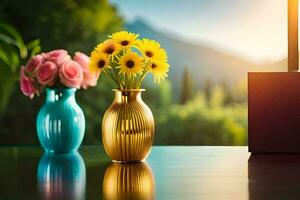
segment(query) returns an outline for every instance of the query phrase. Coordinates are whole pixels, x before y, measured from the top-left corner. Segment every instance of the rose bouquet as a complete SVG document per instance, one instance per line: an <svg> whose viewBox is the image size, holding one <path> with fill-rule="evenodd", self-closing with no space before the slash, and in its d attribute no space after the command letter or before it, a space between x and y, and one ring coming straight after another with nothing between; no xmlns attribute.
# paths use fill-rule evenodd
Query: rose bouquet
<svg viewBox="0 0 300 200"><path fill-rule="evenodd" d="M39 140L45 151L57 153L74 151L78 149L83 139L85 130L85 118L82 110L76 101L75 94L76 90L80 88L86 89L87 87L96 85L99 73L91 73L88 67L89 65L89 57L82 53L77 52L72 59L66 50L55 50L47 53L44 53L37 55L30 59L26 66L21 66L20 83L21 91L27 96L32 99L36 93L37 96L45 89L46 92L45 101L38 114L36 124L38 136Z"/></svg>
<svg viewBox="0 0 300 200"><path fill-rule="evenodd" d="M72 60L70 56L67 51L63 50L55 50L45 53L39 54L31 58L28 62L26 66L21 66L20 77L20 86L22 93L30 98L33 98L35 94L39 95L45 87L58 88L68 87L69 88L83 88L85 89L90 86L95 86L100 73L91 73L88 68L89 62L89 57L84 54L80 52L76 52Z"/></svg>
<svg viewBox="0 0 300 200"><path fill-rule="evenodd" d="M158 83L168 75L169 67L166 51L162 48L158 42L146 38L138 40L139 35L137 34L121 31L111 35L110 38L99 44L96 47L91 54L91 60L89 66L92 73L98 74L102 72L110 77L117 85L118 89L124 90L127 89L136 89L140 88L142 82L148 73L152 74L154 78L154 82Z"/></svg>

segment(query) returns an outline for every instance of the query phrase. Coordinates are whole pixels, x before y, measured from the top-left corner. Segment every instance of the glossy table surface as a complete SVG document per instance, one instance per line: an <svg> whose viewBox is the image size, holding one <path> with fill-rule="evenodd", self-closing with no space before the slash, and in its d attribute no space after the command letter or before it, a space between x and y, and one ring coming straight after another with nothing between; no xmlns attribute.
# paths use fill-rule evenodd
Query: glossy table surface
<svg viewBox="0 0 300 200"><path fill-rule="evenodd" d="M79 149L79 154L50 155L44 154L40 147L0 147L0 199L123 199L139 199L143 200L152 199L165 200L220 199L224 200L265 199L297 199L300 195L300 155L260 155L250 156L247 147L180 147L176 146L160 147L154 147L145 164L112 164L100 146L84 146Z"/></svg>

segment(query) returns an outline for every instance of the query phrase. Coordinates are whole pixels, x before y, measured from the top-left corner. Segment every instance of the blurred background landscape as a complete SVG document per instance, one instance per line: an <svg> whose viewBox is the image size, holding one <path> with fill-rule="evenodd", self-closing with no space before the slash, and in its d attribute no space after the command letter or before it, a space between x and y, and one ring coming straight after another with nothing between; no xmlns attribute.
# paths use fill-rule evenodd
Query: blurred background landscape
<svg viewBox="0 0 300 200"><path fill-rule="evenodd" d="M247 71L283 71L287 69L286 0L193 0L189 1L171 0L162 1L104 0L58 0L38 1L2 0L0 7L0 144L38 144L35 126L36 115L43 102L43 97L30 100L21 94L18 81L20 65L26 63L31 54L62 48L68 50L72 56L77 50L89 54L95 45L103 40L110 34L124 29L158 41L167 50L170 66L169 78L158 85L153 85L151 76L142 85L147 91L143 93L143 99L153 112L156 123L155 145L247 145ZM101 120L106 109L111 103L114 95L111 90L115 85L102 74L96 87L77 92L77 99L85 114L87 126L83 144L101 144ZM15 38L13 42L7 36Z"/></svg>

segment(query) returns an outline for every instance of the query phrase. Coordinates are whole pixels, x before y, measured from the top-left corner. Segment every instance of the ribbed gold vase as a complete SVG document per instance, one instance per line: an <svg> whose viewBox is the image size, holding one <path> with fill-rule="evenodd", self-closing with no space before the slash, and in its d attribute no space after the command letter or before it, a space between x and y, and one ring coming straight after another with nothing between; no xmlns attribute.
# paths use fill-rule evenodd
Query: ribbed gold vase
<svg viewBox="0 0 300 200"><path fill-rule="evenodd" d="M133 89L131 90L114 90L115 94L115 98L112 104L105 113L102 123L102 137L104 148L106 152L112 161L121 163L142 162L146 159L151 149L154 137L154 121L152 113L148 106L143 101L141 97L141 93L144 89Z"/></svg>
<svg viewBox="0 0 300 200"><path fill-rule="evenodd" d="M106 200L153 200L155 197L155 181L151 169L148 165L144 163L132 164L124 164L112 163L107 167L103 180L103 199Z"/></svg>

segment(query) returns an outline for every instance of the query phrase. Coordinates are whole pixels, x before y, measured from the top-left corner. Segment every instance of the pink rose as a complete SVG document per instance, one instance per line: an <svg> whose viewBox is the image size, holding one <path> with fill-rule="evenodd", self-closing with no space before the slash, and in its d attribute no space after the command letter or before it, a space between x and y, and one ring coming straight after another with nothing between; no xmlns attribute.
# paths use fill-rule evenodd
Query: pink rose
<svg viewBox="0 0 300 200"><path fill-rule="evenodd" d="M82 80L83 80L83 73L82 69L78 63L72 60L70 60L63 63L60 68L59 75L61 83L62 83L68 87L80 88Z"/></svg>
<svg viewBox="0 0 300 200"><path fill-rule="evenodd" d="M65 62L69 60L70 60L70 56L69 56L67 51L63 50L55 50L48 52L45 56L45 60L54 62L55 63L58 65L62 65Z"/></svg>
<svg viewBox="0 0 300 200"><path fill-rule="evenodd" d="M25 96L28 96L31 100L34 96L34 95L37 91L34 87L34 81L28 77L26 76L25 71L25 67L23 66L21 66L20 77L20 88L22 92Z"/></svg>
<svg viewBox="0 0 300 200"><path fill-rule="evenodd" d="M80 52L76 52L74 58L75 61L81 66L83 73L83 79L81 85L82 88L87 89L87 87L91 86L95 86L97 83L98 77L99 79L100 72L95 73L91 73L88 66L90 61L89 57L84 54Z"/></svg>
<svg viewBox="0 0 300 200"><path fill-rule="evenodd" d="M88 65L90 60L88 56L83 53L79 52L76 52L74 56L74 61L78 62L80 66L84 69L88 68Z"/></svg>
<svg viewBox="0 0 300 200"><path fill-rule="evenodd" d="M26 71L27 73L31 73L35 71L43 62L43 56L41 55L37 55L33 57L29 60L29 61L26 66Z"/></svg>
<svg viewBox="0 0 300 200"><path fill-rule="evenodd" d="M53 62L49 61L47 61L41 65L37 70L36 75L36 77L41 84L51 86L55 83L56 77L57 77L58 69L57 65Z"/></svg>

